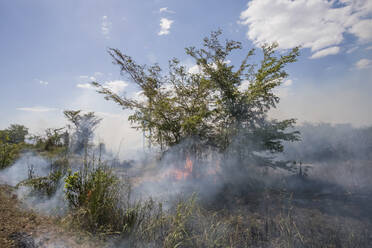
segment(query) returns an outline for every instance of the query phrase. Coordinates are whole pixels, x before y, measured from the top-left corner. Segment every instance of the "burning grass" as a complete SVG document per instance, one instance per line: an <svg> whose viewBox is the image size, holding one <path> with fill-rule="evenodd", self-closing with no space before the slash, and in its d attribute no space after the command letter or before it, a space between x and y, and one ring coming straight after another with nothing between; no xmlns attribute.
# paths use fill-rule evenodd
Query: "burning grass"
<svg viewBox="0 0 372 248"><path fill-rule="evenodd" d="M202 174L198 164L189 157L177 167L169 167L150 178L137 173L136 179L131 177L129 169L111 168L99 160L73 157L69 162L57 160L52 166L51 175L44 177L34 177L24 182L24 186L30 187L47 197L53 197L54 190L48 192L49 186L57 185L64 186L64 201L68 203L69 211L60 219L65 227L99 237L103 246L122 247L292 247L367 247L372 241L369 202L370 197L361 198L329 183L297 175L282 177L277 181L273 180L269 183L258 180L258 172L252 173L247 182L237 181L224 182L219 165L211 173L208 167ZM153 195L155 198L138 197L137 193L145 183L156 191L160 185L170 188L180 187L177 194L168 194L166 198ZM53 175L55 171L64 171L56 181ZM80 162L81 166L71 167L71 164ZM65 170L67 164L71 171Z"/></svg>
<svg viewBox="0 0 372 248"><path fill-rule="evenodd" d="M131 247L301 247L367 247L372 240L371 225L369 221L354 218L350 215L342 216L341 212L324 211L325 204L331 204L337 206L341 203L331 197L317 202L317 198L309 195L304 199L304 191L300 197L294 199L294 194L287 190L265 189L256 186L255 188L247 189L238 194L236 189L225 190L215 197L213 202L207 201L196 194L187 193L182 197L167 203L167 208L162 202L151 200L134 202L128 197L123 201L115 200L117 208L105 209L105 203L112 201L111 197L102 197L108 202L102 203L91 200L92 191L87 191L83 202L93 201L95 205L102 207L101 217L96 219L89 217L95 212L88 208L90 203L83 204L70 215L71 223L89 231L98 234L118 247L125 245ZM195 183L195 179L190 176L192 172L187 170L193 166L190 161L186 161L185 167L180 170L185 177L177 177L178 174L167 174L174 177L171 181L182 182L188 181ZM103 192L119 196L115 188L107 186ZM113 176L108 170L101 170L100 173L108 173L103 178L109 178ZM130 196L132 188L128 187L125 191L125 195ZM108 221L103 226L100 218L104 218ZM95 191L96 186L92 186L91 190ZM93 174L98 172L93 170Z"/></svg>

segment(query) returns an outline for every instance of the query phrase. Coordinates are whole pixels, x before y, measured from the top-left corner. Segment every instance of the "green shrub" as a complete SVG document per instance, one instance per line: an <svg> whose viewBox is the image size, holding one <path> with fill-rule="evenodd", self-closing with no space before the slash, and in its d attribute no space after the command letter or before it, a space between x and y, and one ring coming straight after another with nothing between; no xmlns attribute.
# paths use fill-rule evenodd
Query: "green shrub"
<svg viewBox="0 0 372 248"><path fill-rule="evenodd" d="M63 172L60 170L55 170L57 171L52 171L48 176L44 177L40 177L30 178L18 183L17 187L22 186L30 187L31 189L31 194L37 194L40 196L45 196L50 197L54 195L58 188L60 184L60 180L61 180L63 176Z"/></svg>
<svg viewBox="0 0 372 248"><path fill-rule="evenodd" d="M141 217L141 204L130 204L130 188L129 184L121 182L118 179L107 167L101 166L97 168L87 169L86 165L80 170L73 173L70 170L65 180L65 195L72 212L74 222L83 228L91 232L97 232L107 234L117 234L124 235L130 233Z"/></svg>
<svg viewBox="0 0 372 248"><path fill-rule="evenodd" d="M0 140L0 169L7 168L5 167L9 166L14 163L14 162L19 156L21 148L21 145L17 144L13 144L5 142L4 142Z"/></svg>

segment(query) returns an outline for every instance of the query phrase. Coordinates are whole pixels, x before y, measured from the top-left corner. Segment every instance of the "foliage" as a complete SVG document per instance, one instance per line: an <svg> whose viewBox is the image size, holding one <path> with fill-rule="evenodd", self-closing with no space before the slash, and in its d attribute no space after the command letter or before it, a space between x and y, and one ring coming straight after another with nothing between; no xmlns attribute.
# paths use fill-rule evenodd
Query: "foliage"
<svg viewBox="0 0 372 248"><path fill-rule="evenodd" d="M24 145L26 135L28 134L28 130L24 125L13 124L5 130L0 130L0 170L12 164L19 156L20 151L24 148L25 144Z"/></svg>
<svg viewBox="0 0 372 248"><path fill-rule="evenodd" d="M135 225L139 217L139 209L137 205L131 205L129 202L129 195L122 196L121 192L129 190L129 186L119 182L118 178L106 167L102 166L95 168L89 168L85 166L82 169L76 172L69 171L65 181L65 195L74 217L76 223L83 228L92 232L99 232L108 234L113 233L125 234L130 232Z"/></svg>
<svg viewBox="0 0 372 248"><path fill-rule="evenodd" d="M191 47L186 49L186 53L192 57L199 69L199 73L192 73L176 59L170 60L168 75L164 75L161 68L157 65L149 66L139 65L129 56L122 53L117 49L109 49L109 53L113 59L115 64L119 65L123 74L128 75L131 80L141 88L145 101L118 95L102 85L96 82L91 83L98 88L98 92L105 95L105 99L114 101L124 108L133 110L134 114L130 116L129 120L136 124L135 127L148 133L148 137L152 143L158 144L164 150L173 147L185 140L189 141L185 152L201 158L204 152L212 150L218 151L238 159L240 164L252 163L261 165L278 166L285 164L275 164L269 159L257 153L274 153L283 151L282 141L293 141L298 139L298 132L286 132L287 128L292 127L296 120L292 119L280 121L267 119L267 114L270 109L275 108L280 98L274 94L273 90L281 84L288 74L283 70L284 66L295 61L298 54L298 47L283 55L278 55L275 51L277 44L262 47L263 58L258 68L253 64L248 64L248 59L254 54L254 50L250 50L237 68L229 63L228 57L232 51L242 49L241 42L227 40L223 45L219 39L222 31L212 32L210 37L204 39L204 46L201 50ZM249 86L246 90L242 87L248 82Z"/></svg>
<svg viewBox="0 0 372 248"><path fill-rule="evenodd" d="M58 188L60 181L60 180L63 176L63 175L62 171L53 171L46 177L37 177L28 179L21 182L16 187L23 186L31 187L32 191L31 193L34 194L40 194L40 195L49 197L53 196L56 191Z"/></svg>
<svg viewBox="0 0 372 248"><path fill-rule="evenodd" d="M19 156L20 151L21 149L20 145L16 144L7 143L0 140L0 169L2 169L12 164Z"/></svg>
<svg viewBox="0 0 372 248"><path fill-rule="evenodd" d="M34 175L33 167L29 167L28 179L24 180L17 184L17 187L23 186L31 188L31 194L36 194L40 196L52 197L56 192L61 185L61 179L66 175L69 164L68 160L65 158L60 158L56 160L51 164L51 170L48 176L43 177L39 177L36 175Z"/></svg>
<svg viewBox="0 0 372 248"><path fill-rule="evenodd" d="M75 110L67 110L63 113L67 119L72 125L67 126L71 129L72 128L74 133L75 143L73 148L74 152L81 153L85 147L86 149L89 144L89 141L92 139L94 130L98 125L100 123L101 119L96 116L93 112L89 112L81 115L81 110L73 111Z"/></svg>
<svg viewBox="0 0 372 248"><path fill-rule="evenodd" d="M65 128L47 128L45 131L44 135L35 135L31 136L31 140L33 140L36 148L42 151L46 151L52 153L56 152L57 153L61 150L65 150L68 146L69 139L69 135Z"/></svg>
<svg viewBox="0 0 372 248"><path fill-rule="evenodd" d="M23 125L15 124L13 124L4 131L7 132L8 138L8 142L14 144L24 143L25 141L25 139L28 134L28 128L27 128Z"/></svg>

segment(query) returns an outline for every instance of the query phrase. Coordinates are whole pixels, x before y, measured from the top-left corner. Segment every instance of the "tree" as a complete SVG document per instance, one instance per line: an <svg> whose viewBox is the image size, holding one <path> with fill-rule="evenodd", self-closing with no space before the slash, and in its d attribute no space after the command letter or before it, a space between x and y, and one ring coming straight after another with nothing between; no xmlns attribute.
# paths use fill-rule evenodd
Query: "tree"
<svg viewBox="0 0 372 248"><path fill-rule="evenodd" d="M96 116L93 112L89 112L81 115L81 110L73 111L75 110L65 110L64 114L68 121L74 125L68 127L72 128L74 132L74 145L73 150L78 153L82 152L84 148L87 148L90 141L93 137L94 130L98 125L100 123L101 119Z"/></svg>
<svg viewBox="0 0 372 248"><path fill-rule="evenodd" d="M2 169L10 165L18 158L21 148L19 144L15 144L10 142L10 139L8 130L0 130L0 169Z"/></svg>
<svg viewBox="0 0 372 248"><path fill-rule="evenodd" d="M284 55L278 55L275 51L277 44L262 46L263 58L259 66L247 62L254 53L254 49L250 50L236 69L234 65L229 63L228 58L232 51L242 49L241 43L229 40L222 44L219 38L221 31L211 32L211 36L204 39L203 48L199 49L192 47L186 48L186 53L192 57L199 69L199 73L192 73L176 59L170 60L168 74L164 75L160 67L156 64L152 66L138 65L131 57L124 54L118 49L109 49L109 53L113 59L114 63L120 66L122 74L127 75L136 84L140 87L146 100L142 101L119 95L97 82L92 82L98 92L105 95L105 99L114 101L125 109L130 109L135 112L128 118L131 122L137 124L136 128L148 131L151 142L159 145L164 151L188 139L187 145L183 152L201 158L203 154L212 150L217 151L228 157L237 158L238 164L245 164L250 163L275 167L282 166L288 169L285 164L276 163L267 155L283 151L282 141L293 141L299 138L298 132L287 132L286 130L294 125L295 119L290 119L281 121L268 119L267 114L270 109L276 108L279 98L272 90L281 85L283 81L288 75L284 69L285 65L296 61L299 49L295 48ZM243 84L249 82L249 87L242 89Z"/></svg>
<svg viewBox="0 0 372 248"><path fill-rule="evenodd" d="M25 142L25 138L28 134L28 128L27 128L23 125L16 124L12 124L9 128L6 129L6 132L8 132L9 139L9 143L16 144Z"/></svg>

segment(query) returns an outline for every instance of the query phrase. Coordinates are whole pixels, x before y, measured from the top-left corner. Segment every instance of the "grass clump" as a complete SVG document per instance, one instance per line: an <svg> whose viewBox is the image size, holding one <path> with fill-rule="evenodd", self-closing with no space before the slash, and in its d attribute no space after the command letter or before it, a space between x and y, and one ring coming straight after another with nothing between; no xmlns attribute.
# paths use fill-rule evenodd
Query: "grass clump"
<svg viewBox="0 0 372 248"><path fill-rule="evenodd" d="M96 168L88 168L85 166L80 170L75 172L69 171L65 180L65 195L72 214L71 216L74 223L86 230L93 233L128 235L140 220L141 216L141 205L130 202L130 187L128 183L122 182L115 176L109 168L101 165Z"/></svg>

